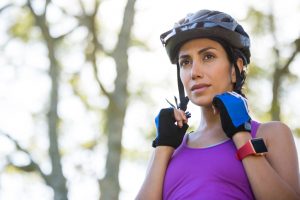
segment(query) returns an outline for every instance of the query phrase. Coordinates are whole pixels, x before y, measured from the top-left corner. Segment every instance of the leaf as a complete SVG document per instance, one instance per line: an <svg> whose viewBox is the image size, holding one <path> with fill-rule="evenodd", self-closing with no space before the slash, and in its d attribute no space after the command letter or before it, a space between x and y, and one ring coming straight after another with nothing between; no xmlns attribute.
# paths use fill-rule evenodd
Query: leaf
<svg viewBox="0 0 300 200"><path fill-rule="evenodd" d="M146 51L151 51L151 50L147 44L143 41L138 39L139 38L132 38L130 42L131 47L132 46L139 47L145 50Z"/></svg>
<svg viewBox="0 0 300 200"><path fill-rule="evenodd" d="M294 135L298 137L300 137L300 128L295 128L293 131Z"/></svg>
<svg viewBox="0 0 300 200"><path fill-rule="evenodd" d="M251 63L249 67L248 66L247 76L251 77L252 78L258 78L265 75L266 73L266 71L255 63Z"/></svg>
<svg viewBox="0 0 300 200"><path fill-rule="evenodd" d="M258 35L262 35L266 33L270 30L269 21L269 16L258 10L252 7L250 7L248 12L247 15L247 22L249 22L250 23L252 27L252 31L253 33Z"/></svg>
<svg viewBox="0 0 300 200"><path fill-rule="evenodd" d="M31 37L30 33L34 26L35 21L32 15L28 10L24 10L24 12L20 12L16 19L15 23L10 27L8 32L12 37L16 37L21 39L26 42L29 41L29 40Z"/></svg>
<svg viewBox="0 0 300 200"><path fill-rule="evenodd" d="M94 147L98 144L96 140L90 140L92 141L88 141L86 142L81 144L80 146L85 149L93 150Z"/></svg>
<svg viewBox="0 0 300 200"><path fill-rule="evenodd" d="M8 164L5 169L6 172L11 173L29 172L33 172L36 171L35 167L31 164L24 166L19 166L12 164Z"/></svg>

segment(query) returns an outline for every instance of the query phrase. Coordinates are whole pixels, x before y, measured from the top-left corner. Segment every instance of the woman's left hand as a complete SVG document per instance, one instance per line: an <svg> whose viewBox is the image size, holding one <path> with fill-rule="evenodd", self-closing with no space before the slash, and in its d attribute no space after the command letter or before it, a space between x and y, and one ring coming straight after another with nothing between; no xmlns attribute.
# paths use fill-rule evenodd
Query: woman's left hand
<svg viewBox="0 0 300 200"><path fill-rule="evenodd" d="M250 132L251 130L251 123L250 125L251 118L249 114L248 108L247 101L244 97L235 92L226 92L215 96L212 103L215 108L220 112L220 115L222 127L226 135L230 138L232 138L234 134L241 131L245 131Z"/></svg>

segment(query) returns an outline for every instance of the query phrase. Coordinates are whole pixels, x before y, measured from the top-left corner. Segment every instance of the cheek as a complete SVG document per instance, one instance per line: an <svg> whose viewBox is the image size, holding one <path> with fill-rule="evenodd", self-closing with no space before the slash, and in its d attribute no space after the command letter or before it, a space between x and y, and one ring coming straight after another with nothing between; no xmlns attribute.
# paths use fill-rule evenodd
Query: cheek
<svg viewBox="0 0 300 200"><path fill-rule="evenodd" d="M223 66L225 67L215 69L214 71L210 73L212 79L213 79L215 83L219 83L216 86L221 90L226 90L231 89L231 88L233 85L232 81L231 72L230 66Z"/></svg>
<svg viewBox="0 0 300 200"><path fill-rule="evenodd" d="M185 87L186 87L188 83L190 78L188 70L184 70L180 69L180 78L184 86Z"/></svg>
<svg viewBox="0 0 300 200"><path fill-rule="evenodd" d="M226 82L230 81L231 77L231 73L226 69L219 69L215 70L215 71L211 73L212 77L214 77L215 80L220 80L218 81Z"/></svg>

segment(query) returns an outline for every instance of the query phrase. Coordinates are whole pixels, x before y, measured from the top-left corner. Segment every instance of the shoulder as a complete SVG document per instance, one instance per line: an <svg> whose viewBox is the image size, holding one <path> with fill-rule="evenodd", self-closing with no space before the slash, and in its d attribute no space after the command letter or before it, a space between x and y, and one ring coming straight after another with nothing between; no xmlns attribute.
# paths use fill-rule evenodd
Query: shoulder
<svg viewBox="0 0 300 200"><path fill-rule="evenodd" d="M285 124L277 121L273 122L263 123L260 126L257 132L257 137L261 137L265 140L268 151L266 158L269 163L272 167L278 174L284 180L297 191L299 190L299 167L297 151L294 139L292 132L289 127Z"/></svg>
<svg viewBox="0 0 300 200"><path fill-rule="evenodd" d="M270 121L272 122L262 123L258 129L257 133L257 137L262 137L267 140L271 140L274 138L293 138L292 132L290 128L284 123L279 121Z"/></svg>
<svg viewBox="0 0 300 200"><path fill-rule="evenodd" d="M283 156L287 154L291 155L294 158L297 152L295 143L293 135L291 130L285 123L277 121L271 121L273 122L262 123L259 128L257 132L257 137L260 137L264 139L267 147L269 151L269 158L271 158L276 155L278 156L279 155Z"/></svg>
<svg viewBox="0 0 300 200"><path fill-rule="evenodd" d="M259 128L257 132L257 137L260 137L264 139L269 152L268 157L270 159L280 156L280 157L289 155L294 158L298 157L297 156L297 152L295 143L293 135L291 130L285 123L277 121L271 121L273 122L262 123Z"/></svg>

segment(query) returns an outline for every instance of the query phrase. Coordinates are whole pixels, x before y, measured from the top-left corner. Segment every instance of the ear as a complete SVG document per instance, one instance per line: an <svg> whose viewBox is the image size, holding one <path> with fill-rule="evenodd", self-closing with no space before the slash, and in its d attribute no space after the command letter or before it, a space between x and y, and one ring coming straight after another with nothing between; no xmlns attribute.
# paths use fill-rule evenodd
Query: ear
<svg viewBox="0 0 300 200"><path fill-rule="evenodd" d="M236 83L236 73L234 65L232 68L231 66L231 79L232 83ZM241 73L243 69L243 60L240 58L238 58L236 62L237 65L239 69L240 74Z"/></svg>

